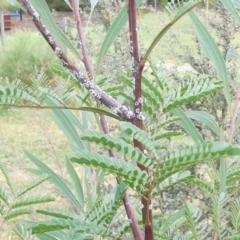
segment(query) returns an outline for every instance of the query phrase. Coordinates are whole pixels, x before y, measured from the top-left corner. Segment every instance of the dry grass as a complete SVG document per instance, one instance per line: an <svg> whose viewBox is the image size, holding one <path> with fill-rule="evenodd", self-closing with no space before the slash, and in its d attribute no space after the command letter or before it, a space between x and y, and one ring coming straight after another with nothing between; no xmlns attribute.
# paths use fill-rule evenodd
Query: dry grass
<svg viewBox="0 0 240 240"><path fill-rule="evenodd" d="M24 154L23 150L25 149L44 162L53 170L58 173L66 177L65 162L65 157L70 151L67 140L63 134L51 119L49 112L38 110L30 110L26 109L22 110L14 109L10 109L10 112L1 110L0 117L0 161L6 164L11 175L12 180L16 189L25 184L30 182L37 177L25 170L25 168L30 168L34 167L33 165ZM53 185L45 183L38 187L35 191L38 191L38 195L43 196L48 195L56 198L56 202L51 204L45 204L48 206L56 206L60 204L67 206L67 204L60 192L55 189ZM3 240L8 239L9 229L11 229L12 223L5 223L0 231L0 239ZM2 188L6 187L5 179L1 171L0 176L0 184ZM34 194L33 190L29 195ZM44 209L44 204L40 206ZM34 219L34 215L29 218ZM2 221L0 217L0 222Z"/></svg>

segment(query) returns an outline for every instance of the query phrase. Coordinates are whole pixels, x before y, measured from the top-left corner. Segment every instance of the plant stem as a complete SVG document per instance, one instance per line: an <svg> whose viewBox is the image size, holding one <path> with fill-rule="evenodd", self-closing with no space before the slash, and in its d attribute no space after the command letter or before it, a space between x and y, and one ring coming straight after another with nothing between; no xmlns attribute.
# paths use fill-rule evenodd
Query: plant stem
<svg viewBox="0 0 240 240"><path fill-rule="evenodd" d="M77 24L78 33L80 42L82 48L83 58L86 70L87 70L89 75L92 80L93 78L93 72L89 57L85 40L84 33L82 28L80 15L79 12L79 8L76 0L72 0L72 5L74 14L76 18ZM125 193L123 197L123 201L126 212L131 225L131 226L135 239L142 240L143 240L143 237L137 221L136 216L133 210L129 197L127 193ZM106 116L102 114L99 114L100 121L104 134L109 134L109 128L107 123ZM117 160L117 158L115 152L111 150L109 150L109 154L111 158L112 157ZM120 183L120 179L117 179L117 182ZM97 105L99 105L100 101L97 101Z"/></svg>
<svg viewBox="0 0 240 240"><path fill-rule="evenodd" d="M133 208L128 195L129 194L125 193L123 199L124 206L128 217L129 222L130 222L133 234L136 240L142 240L144 239L141 231L138 224L135 213L134 214ZM103 131L105 134L109 134L109 129L106 122L106 119L104 115L100 115L100 120L102 127ZM110 157L112 157L116 159L116 156L115 152L110 149L111 150L108 150ZM117 182L120 183L120 180L118 179L117 178Z"/></svg>
<svg viewBox="0 0 240 240"><path fill-rule="evenodd" d="M142 98L142 78L141 80L142 66L140 69L140 64L138 46L137 30L136 11L137 11L136 6L136 0L129 0L128 3L129 28L130 40L130 51L132 62L131 61L132 67L132 79L133 87L134 101L134 105L133 109L136 116L132 121L134 125L143 130L143 120L145 119L143 115L142 108L143 101ZM154 240L153 226L152 217L151 196L151 185L149 182L148 186L146 196L141 198L141 200L143 207L142 212L142 216L143 222L145 226L145 240ZM138 148L143 152L144 148L143 144L134 139L134 146ZM138 167L143 171L149 172L149 169L142 165L138 163Z"/></svg>
<svg viewBox="0 0 240 240"><path fill-rule="evenodd" d="M105 92L100 88L92 82L91 82L89 78L84 75L79 69L62 51L56 42L54 38L43 23L40 17L29 2L28 0L17 0L26 10L29 15L33 17L33 21L35 25L39 31L48 43L53 50L57 56L62 62L63 65L74 77L92 96L94 98L109 108L115 113L120 116L127 121L131 121L135 118L135 114L124 105L120 105L113 97Z"/></svg>
<svg viewBox="0 0 240 240"><path fill-rule="evenodd" d="M85 40L85 38L82 23L79 11L79 7L77 3L77 0L72 0L72 2L73 12L76 20L77 26L76 26L78 33L80 46L82 51L83 57L83 62L90 78L93 79L93 71L89 56Z"/></svg>

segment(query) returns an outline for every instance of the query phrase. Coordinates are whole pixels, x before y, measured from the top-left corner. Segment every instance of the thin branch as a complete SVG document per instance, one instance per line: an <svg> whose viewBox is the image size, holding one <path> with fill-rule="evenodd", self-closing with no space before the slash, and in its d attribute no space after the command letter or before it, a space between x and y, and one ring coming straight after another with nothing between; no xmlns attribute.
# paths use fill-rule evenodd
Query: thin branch
<svg viewBox="0 0 240 240"><path fill-rule="evenodd" d="M80 46L82 50L83 56L83 62L90 78L93 79L93 71L89 56L85 40L85 36L84 35L82 23L79 11L79 5L77 4L77 0L72 0L72 5L73 11L76 21L76 26L78 33Z"/></svg>
<svg viewBox="0 0 240 240"><path fill-rule="evenodd" d="M32 16L34 24L53 50L57 56L62 62L63 66L75 77L84 88L88 90L92 97L106 106L112 110L116 114L120 116L127 121L131 121L135 118L135 114L124 105L120 105L114 98L102 90L80 71L76 65L72 63L68 57L64 54L56 42L52 35L48 30L41 20L40 16L38 14L31 5L28 0L17 0L26 10L29 15Z"/></svg>

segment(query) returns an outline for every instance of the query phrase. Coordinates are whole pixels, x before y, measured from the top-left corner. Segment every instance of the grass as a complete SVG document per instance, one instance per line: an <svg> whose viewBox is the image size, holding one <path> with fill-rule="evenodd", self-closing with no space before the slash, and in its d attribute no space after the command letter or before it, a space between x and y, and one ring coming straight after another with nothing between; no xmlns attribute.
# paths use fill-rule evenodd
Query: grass
<svg viewBox="0 0 240 240"><path fill-rule="evenodd" d="M7 0L0 0L0 11L14 11L19 10L17 8L13 6L9 3L8 2Z"/></svg>
<svg viewBox="0 0 240 240"><path fill-rule="evenodd" d="M1 163L5 163L10 172L13 184L17 188L31 181L37 177L26 171L26 168L33 168L33 165L24 154L23 150L27 150L39 159L48 164L49 167L59 174L65 174L64 168L66 155L70 153L70 149L68 145L68 142L64 135L51 119L50 112L39 110L32 110L26 109L22 110L14 108L9 109L0 109L0 159ZM41 191L44 190L42 195L54 196L57 200L55 204L64 204L67 208L67 204L60 193L50 184L45 183L37 189ZM8 239L9 231L12 227L11 222L3 226L2 232L0 228L0 239L3 240ZM2 173L0 173L0 184L3 189L6 184ZM31 218L35 217L34 214Z"/></svg>

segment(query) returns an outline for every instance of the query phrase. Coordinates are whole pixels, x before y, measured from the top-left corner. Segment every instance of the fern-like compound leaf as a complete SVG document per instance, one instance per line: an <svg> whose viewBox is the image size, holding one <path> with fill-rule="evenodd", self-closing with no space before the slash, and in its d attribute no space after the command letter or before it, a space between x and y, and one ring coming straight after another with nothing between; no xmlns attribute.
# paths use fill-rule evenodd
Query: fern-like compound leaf
<svg viewBox="0 0 240 240"><path fill-rule="evenodd" d="M32 197L30 198L26 198L26 199L15 202L12 206L12 208L16 208L25 206L29 206L32 205L45 203L54 201L55 199L56 198L48 197Z"/></svg>
<svg viewBox="0 0 240 240"><path fill-rule="evenodd" d="M230 216L231 222L235 231L235 234L239 232L240 230L240 200L238 199L236 199L231 203L230 208L230 214L231 212Z"/></svg>
<svg viewBox="0 0 240 240"><path fill-rule="evenodd" d="M142 171L138 168L130 163L124 162L123 160L119 159L112 158L106 155L102 155L84 150L71 156L70 157L70 161L78 163L84 165L96 167L96 168L101 169L110 173L114 175L126 183L131 187L136 190L136 191L141 193L147 184L148 182L148 175L147 173Z"/></svg>
<svg viewBox="0 0 240 240"><path fill-rule="evenodd" d="M150 137L147 133L128 122L124 122L120 124L120 126L122 131L121 135L127 135L140 142L144 145L148 152L152 153L156 157L158 155L154 146L154 144Z"/></svg>
<svg viewBox="0 0 240 240"><path fill-rule="evenodd" d="M25 186L20 188L17 193L17 195L18 197L23 195L29 191L35 188L44 182L51 178L51 176L47 174L41 174L43 175L39 176L39 178L29 184Z"/></svg>
<svg viewBox="0 0 240 240"><path fill-rule="evenodd" d="M175 173L180 171L188 167L204 161L211 160L217 158L231 156L240 155L240 148L236 146L233 146L223 142L216 142L214 143L200 144L196 146L188 148L184 150L175 151L171 153L167 153L159 171L158 176L157 182L160 183L167 178Z"/></svg>
<svg viewBox="0 0 240 240"><path fill-rule="evenodd" d="M70 216L71 214L64 213L61 211L54 209L55 210L51 209L44 210L40 209L39 209L35 211L38 212L36 213L42 214L46 216L51 216L56 218L65 219L72 219L74 218Z"/></svg>
<svg viewBox="0 0 240 240"><path fill-rule="evenodd" d="M0 102L1 104L12 105L16 105L23 101L26 101L31 103L35 105L40 105L40 103L35 97L31 95L27 92L21 89L16 88L12 87L6 87L0 86Z"/></svg>
<svg viewBox="0 0 240 240"><path fill-rule="evenodd" d="M5 220L8 220L19 217L20 216L24 215L28 214L27 215L32 213L32 211L28 209L21 209L13 211L12 211L8 214L5 216Z"/></svg>
<svg viewBox="0 0 240 240"><path fill-rule="evenodd" d="M7 169L5 165L6 164L0 163L0 169L2 172L4 176L8 186L9 186L10 189L12 194L15 195L15 190L14 192L13 186L11 182L11 178L10 177Z"/></svg>
<svg viewBox="0 0 240 240"><path fill-rule="evenodd" d="M164 102L163 112L165 113L180 106L185 105L193 101L195 101L209 94L213 93L222 88L221 84L223 84L219 81L214 80L216 79L203 77L191 81L189 84L171 93L168 93Z"/></svg>
<svg viewBox="0 0 240 240"><path fill-rule="evenodd" d="M50 219L52 220L42 222L34 223L33 222L31 227L30 225L30 229L32 230L32 234L45 233L53 231L55 231L73 229L75 232L83 234L93 234L101 236L115 237L114 236L113 232L108 229L103 227L103 226L95 224L96 223L91 223L77 220L77 219L70 220L58 219Z"/></svg>
<svg viewBox="0 0 240 240"><path fill-rule="evenodd" d="M127 185L122 182L116 186L110 193L110 194L105 197L102 201L93 208L87 217L87 220L91 222L95 222L99 225L100 224L106 227L110 224L116 212L122 203L122 198L124 194L127 189Z"/></svg>
<svg viewBox="0 0 240 240"><path fill-rule="evenodd" d="M83 134L79 135L82 140L90 141L88 142L93 142L104 147L108 149L111 149L123 155L124 156L128 157L133 160L149 168L153 167L152 161L148 158L138 149L133 147L133 146L118 138L115 138L109 135L107 135L101 132L86 130Z"/></svg>

